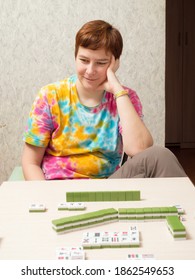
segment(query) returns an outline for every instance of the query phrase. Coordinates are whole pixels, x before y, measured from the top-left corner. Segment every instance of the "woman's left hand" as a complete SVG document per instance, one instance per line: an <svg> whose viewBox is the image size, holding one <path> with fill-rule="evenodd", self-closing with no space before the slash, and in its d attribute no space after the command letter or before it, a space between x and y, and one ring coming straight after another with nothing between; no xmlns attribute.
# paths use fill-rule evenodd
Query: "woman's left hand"
<svg viewBox="0 0 195 280"><path fill-rule="evenodd" d="M119 86L121 89L121 85L115 74L119 67L120 63L119 59L115 59L115 58L116 57L112 56L110 64L107 70L107 79L99 86L103 89L114 94L115 92L119 90Z"/></svg>

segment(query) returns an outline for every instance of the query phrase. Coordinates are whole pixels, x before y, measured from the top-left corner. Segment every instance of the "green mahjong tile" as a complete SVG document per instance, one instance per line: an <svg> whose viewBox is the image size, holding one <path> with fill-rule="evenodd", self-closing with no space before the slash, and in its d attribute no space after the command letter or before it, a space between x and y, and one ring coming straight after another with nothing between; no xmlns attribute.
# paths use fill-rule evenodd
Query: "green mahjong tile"
<svg viewBox="0 0 195 280"><path fill-rule="evenodd" d="M41 209L37 210L29 210L30 213L37 213L46 212L46 209Z"/></svg>
<svg viewBox="0 0 195 280"><path fill-rule="evenodd" d="M118 201L126 201L126 197L125 193L127 193L125 191L122 191L118 192Z"/></svg>
<svg viewBox="0 0 195 280"><path fill-rule="evenodd" d="M153 219L159 219L161 216L161 211L160 207L152 207L152 213Z"/></svg>
<svg viewBox="0 0 195 280"><path fill-rule="evenodd" d="M96 192L95 197L95 201L99 202L97 201L103 201L103 196L102 192Z"/></svg>
<svg viewBox="0 0 195 280"><path fill-rule="evenodd" d="M118 214L118 210L117 210L114 208L108 208L107 210L106 208L106 213L109 215L113 215Z"/></svg>
<svg viewBox="0 0 195 280"><path fill-rule="evenodd" d="M82 192L81 195L81 200L82 198L81 202L86 202L84 201L88 202L89 200L89 192Z"/></svg>
<svg viewBox="0 0 195 280"><path fill-rule="evenodd" d="M74 202L74 196L73 192L67 192L66 195L66 201L69 202Z"/></svg>
<svg viewBox="0 0 195 280"><path fill-rule="evenodd" d="M64 217L66 218L61 218L53 220L52 219L52 224L57 227L62 226L66 224L71 223L71 217Z"/></svg>
<svg viewBox="0 0 195 280"><path fill-rule="evenodd" d="M143 208L136 208L136 219L138 219L139 221L139 219L143 220L144 218L144 212Z"/></svg>
<svg viewBox="0 0 195 280"><path fill-rule="evenodd" d="M161 215L162 218L165 218L169 213L169 207L160 207Z"/></svg>
<svg viewBox="0 0 195 280"><path fill-rule="evenodd" d="M103 221L92 221L90 222L89 220L88 225L94 225L94 226L102 222Z"/></svg>
<svg viewBox="0 0 195 280"><path fill-rule="evenodd" d="M122 245L122 244L115 247L117 248L129 248L130 246L130 244Z"/></svg>
<svg viewBox="0 0 195 280"><path fill-rule="evenodd" d="M168 223L174 232L175 231L185 231L185 227L180 220L178 216L167 216L166 219Z"/></svg>
<svg viewBox="0 0 195 280"><path fill-rule="evenodd" d="M55 228L53 229L57 232L64 232L69 230L72 229L72 226L67 227L63 228L57 229L59 228L55 229Z"/></svg>
<svg viewBox="0 0 195 280"><path fill-rule="evenodd" d="M103 221L105 222L117 219L118 221L118 218L108 217L104 216L106 217L103 217Z"/></svg>
<svg viewBox="0 0 195 280"><path fill-rule="evenodd" d="M102 218L107 215L109 215L107 211L105 210L107 209L104 209L100 210L95 213L97 218Z"/></svg>
<svg viewBox="0 0 195 280"><path fill-rule="evenodd" d="M132 191L132 200L135 201L139 201L140 199L140 191Z"/></svg>
<svg viewBox="0 0 195 280"><path fill-rule="evenodd" d="M144 208L136 208L136 214L144 215Z"/></svg>
<svg viewBox="0 0 195 280"><path fill-rule="evenodd" d="M130 215L135 215L136 217L136 208L127 208L127 214Z"/></svg>
<svg viewBox="0 0 195 280"><path fill-rule="evenodd" d="M96 249L101 249L101 246L100 245L96 246L98 245L94 245L90 246L90 248L88 247L84 247L84 249Z"/></svg>
<svg viewBox="0 0 195 280"><path fill-rule="evenodd" d="M129 248L130 247L133 248L137 248L141 246L139 244L135 244L134 246L134 244L130 244Z"/></svg>
<svg viewBox="0 0 195 280"><path fill-rule="evenodd" d="M108 244L102 244L101 247L103 249L110 248L112 247Z"/></svg>
<svg viewBox="0 0 195 280"><path fill-rule="evenodd" d="M127 208L119 208L118 211L118 213L123 215L127 214Z"/></svg>
<svg viewBox="0 0 195 280"><path fill-rule="evenodd" d="M124 248L123 245L118 244L120 245L116 244L118 245L114 244L113 244L109 246L111 247L109 248Z"/></svg>
<svg viewBox="0 0 195 280"><path fill-rule="evenodd" d="M111 201L118 201L118 192L114 191L112 192L111 193Z"/></svg>
<svg viewBox="0 0 195 280"><path fill-rule="evenodd" d="M87 214L83 214L80 218L81 223L83 221L88 221L96 218L96 217L95 213L85 213Z"/></svg>
<svg viewBox="0 0 195 280"><path fill-rule="evenodd" d="M83 245L83 249L87 249L85 250L90 249L88 250L93 249L94 249L93 246L87 245L88 246Z"/></svg>
<svg viewBox="0 0 195 280"><path fill-rule="evenodd" d="M152 210L152 208L150 207L146 207L142 208L144 209L144 219L147 219L145 220L149 219L153 219Z"/></svg>
<svg viewBox="0 0 195 280"><path fill-rule="evenodd" d="M96 192L88 192L88 202L91 202L96 201Z"/></svg>
<svg viewBox="0 0 195 280"><path fill-rule="evenodd" d="M74 225L73 223L72 228L72 229L76 229L84 226L83 224L81 225L79 224L75 225L77 224Z"/></svg>
<svg viewBox="0 0 195 280"><path fill-rule="evenodd" d="M103 201L110 201L111 197L111 192L102 192L103 197Z"/></svg>
<svg viewBox="0 0 195 280"><path fill-rule="evenodd" d="M126 191L125 196L125 200L128 201L132 201L133 199L133 192L131 191Z"/></svg>
<svg viewBox="0 0 195 280"><path fill-rule="evenodd" d="M171 213L176 214L178 213L178 212L177 208L175 206L169 207L168 208L169 213L173 214Z"/></svg>
<svg viewBox="0 0 195 280"><path fill-rule="evenodd" d="M178 234L174 235L173 233L173 237L176 239L179 238L177 239L182 238L186 238L186 234Z"/></svg>
<svg viewBox="0 0 195 280"><path fill-rule="evenodd" d="M160 207L152 207L151 210L152 208L152 213L157 214L161 214L161 210Z"/></svg>
<svg viewBox="0 0 195 280"><path fill-rule="evenodd" d="M150 207L144 207L143 210L144 208L144 213L147 214L152 214L152 208Z"/></svg>
<svg viewBox="0 0 195 280"><path fill-rule="evenodd" d="M80 202L81 201L80 198L81 194L80 196L80 192L74 192L74 202Z"/></svg>

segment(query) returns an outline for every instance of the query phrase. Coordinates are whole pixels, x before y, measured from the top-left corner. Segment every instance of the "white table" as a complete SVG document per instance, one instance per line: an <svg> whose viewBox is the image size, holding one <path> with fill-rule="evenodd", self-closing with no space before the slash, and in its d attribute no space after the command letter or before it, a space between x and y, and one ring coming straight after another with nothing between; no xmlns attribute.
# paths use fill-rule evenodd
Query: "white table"
<svg viewBox="0 0 195 280"><path fill-rule="evenodd" d="M141 240L141 246L138 248L130 248L100 249L86 250L86 259L96 260L101 259L112 260L123 260L127 258L127 254L132 253L150 253L154 254L156 259L162 260L175 259L183 259L190 260L195 259L195 189L190 180L187 178L171 178L137 179L87 180L43 181L30 181L4 182L0 187L0 259L8 260L12 259L39 260L56 260L56 248L64 246L81 246L82 235L86 231L117 231L128 230L129 226L135 224L135 222L116 222L97 226L59 235L53 230L51 221L58 218L112 207L117 209L121 207L143 207L168 206L179 204L185 209L185 221L183 221L187 232L187 240L179 240L175 241L171 235L164 221L136 222L139 228ZM90 202L86 203L87 208L85 212L81 211L57 211L58 204L65 201L67 191L94 191L119 190L141 190L141 201L119 202ZM30 204L33 203L44 203L48 210L43 213L29 213L28 208Z"/></svg>

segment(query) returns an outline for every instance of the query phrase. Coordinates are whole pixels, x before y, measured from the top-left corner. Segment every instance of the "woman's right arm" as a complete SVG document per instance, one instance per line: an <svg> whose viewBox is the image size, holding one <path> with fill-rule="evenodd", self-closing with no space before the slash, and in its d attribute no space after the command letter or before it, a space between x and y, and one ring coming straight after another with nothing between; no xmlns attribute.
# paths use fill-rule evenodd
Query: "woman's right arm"
<svg viewBox="0 0 195 280"><path fill-rule="evenodd" d="M25 180L45 180L45 178L42 170L41 167L42 160L45 153L46 148L42 147L38 147L25 143L24 146L22 157L22 163L23 173Z"/></svg>

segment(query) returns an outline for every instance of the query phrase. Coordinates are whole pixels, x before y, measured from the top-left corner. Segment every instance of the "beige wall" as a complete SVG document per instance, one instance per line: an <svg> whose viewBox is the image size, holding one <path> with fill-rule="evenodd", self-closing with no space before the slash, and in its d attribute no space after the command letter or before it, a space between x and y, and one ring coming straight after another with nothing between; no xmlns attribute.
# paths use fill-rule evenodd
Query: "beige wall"
<svg viewBox="0 0 195 280"><path fill-rule="evenodd" d="M0 183L7 179L15 165L20 165L22 145L22 135L30 108L37 92L43 85L56 81L74 73L74 40L75 34L82 24L93 19L103 19L114 25L121 31L124 41L124 49L118 74L122 82L126 85L137 91L144 108L145 121L152 133L156 144L164 145L164 130L165 114L164 101L165 97L164 88L165 56L165 0L56 0L0 0L1 7L0 12Z"/></svg>

